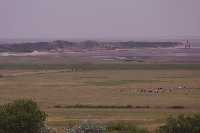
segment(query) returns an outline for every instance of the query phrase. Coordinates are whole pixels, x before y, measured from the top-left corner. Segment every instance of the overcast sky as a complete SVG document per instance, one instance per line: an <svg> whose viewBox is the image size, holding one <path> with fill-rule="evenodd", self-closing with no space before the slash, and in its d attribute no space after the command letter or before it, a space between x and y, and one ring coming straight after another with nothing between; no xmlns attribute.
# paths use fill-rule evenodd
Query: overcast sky
<svg viewBox="0 0 200 133"><path fill-rule="evenodd" d="M123 38L138 37L156 37L165 36L169 37L184 36L200 36L200 0L0 0L0 37L3 38L114 38L119 37Z"/></svg>

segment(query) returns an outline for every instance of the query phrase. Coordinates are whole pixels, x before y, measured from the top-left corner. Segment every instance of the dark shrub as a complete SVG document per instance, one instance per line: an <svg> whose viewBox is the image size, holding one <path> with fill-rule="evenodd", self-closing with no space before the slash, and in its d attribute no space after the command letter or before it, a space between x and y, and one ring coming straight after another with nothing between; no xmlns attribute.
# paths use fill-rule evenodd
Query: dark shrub
<svg viewBox="0 0 200 133"><path fill-rule="evenodd" d="M39 109L36 103L31 100L18 100L11 103L0 106L0 133L39 133L41 128L42 128L47 115Z"/></svg>
<svg viewBox="0 0 200 133"><path fill-rule="evenodd" d="M181 115L177 116L179 117L174 118L172 117L168 118L167 123L163 126L162 126L158 129L157 133L200 133L200 114L195 114L191 116Z"/></svg>
<svg viewBox="0 0 200 133"><path fill-rule="evenodd" d="M184 109L186 107L177 105L175 106L171 106L167 108L176 109Z"/></svg>
<svg viewBox="0 0 200 133"><path fill-rule="evenodd" d="M52 107L57 108L64 108L60 105L55 105Z"/></svg>

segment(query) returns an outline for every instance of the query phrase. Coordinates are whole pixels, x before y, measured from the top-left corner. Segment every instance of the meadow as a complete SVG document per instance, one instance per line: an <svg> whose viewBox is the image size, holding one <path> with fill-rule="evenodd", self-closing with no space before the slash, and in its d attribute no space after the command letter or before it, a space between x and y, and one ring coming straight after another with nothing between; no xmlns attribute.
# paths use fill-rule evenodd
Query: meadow
<svg viewBox="0 0 200 133"><path fill-rule="evenodd" d="M38 102L41 108L48 113L48 124L57 127L62 127L71 122L84 121L86 120L100 122L124 121L140 125L146 127L151 131L162 124L169 115L177 115L183 113L189 114L196 112L200 112L200 68L198 64L115 64L63 64L30 64L0 64L0 103L2 104L21 98L30 98ZM164 91L157 94L151 93L141 93L140 89L151 89L154 88L163 88L163 90L172 90L170 91Z"/></svg>

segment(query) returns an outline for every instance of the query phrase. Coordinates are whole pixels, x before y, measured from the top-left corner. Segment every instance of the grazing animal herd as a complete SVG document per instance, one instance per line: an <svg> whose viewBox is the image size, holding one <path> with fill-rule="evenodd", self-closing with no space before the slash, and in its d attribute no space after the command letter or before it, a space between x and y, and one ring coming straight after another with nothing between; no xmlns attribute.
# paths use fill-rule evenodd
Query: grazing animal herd
<svg viewBox="0 0 200 133"><path fill-rule="evenodd" d="M157 94L157 95L163 92L172 92L173 90L173 88L167 89L165 89L161 87L157 88L153 88L147 89L139 89L138 88L137 93L142 94Z"/></svg>
<svg viewBox="0 0 200 133"><path fill-rule="evenodd" d="M167 93L167 94L175 92L184 92L185 94L189 94L187 93L191 92L191 88L189 88L185 86L177 86L179 87L169 88L158 87L156 88L146 88L134 89L130 89L129 92L133 94L133 93L139 95L144 95L149 96L147 95L155 96L153 95L158 96L161 94ZM128 92L124 89L120 89L120 92Z"/></svg>
<svg viewBox="0 0 200 133"><path fill-rule="evenodd" d="M163 87L154 88L140 89L137 90L137 94L151 94L158 95L162 93L171 93L175 91L176 90L180 90L187 93L185 94L188 94L191 90L192 89L185 87L187 86L180 86L176 88L161 88Z"/></svg>

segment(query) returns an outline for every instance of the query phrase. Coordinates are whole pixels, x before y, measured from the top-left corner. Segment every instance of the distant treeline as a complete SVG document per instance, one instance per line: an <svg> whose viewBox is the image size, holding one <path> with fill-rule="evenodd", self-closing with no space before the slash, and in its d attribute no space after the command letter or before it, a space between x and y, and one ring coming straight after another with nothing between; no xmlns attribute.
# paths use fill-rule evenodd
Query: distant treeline
<svg viewBox="0 0 200 133"><path fill-rule="evenodd" d="M72 42L60 40L56 40L58 41L46 42L39 42L29 43L31 42L23 43L4 44L1 44L0 47L0 52L24 52L43 51L57 50L68 49L76 50L89 49L96 49L100 48L107 49L119 49L138 48L148 48L167 47L174 47L179 45L182 43L176 42L137 42L133 41L115 42L105 42L89 41L91 40L80 42Z"/></svg>

